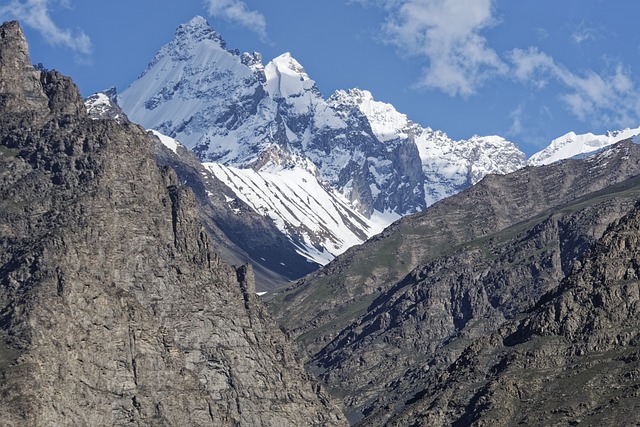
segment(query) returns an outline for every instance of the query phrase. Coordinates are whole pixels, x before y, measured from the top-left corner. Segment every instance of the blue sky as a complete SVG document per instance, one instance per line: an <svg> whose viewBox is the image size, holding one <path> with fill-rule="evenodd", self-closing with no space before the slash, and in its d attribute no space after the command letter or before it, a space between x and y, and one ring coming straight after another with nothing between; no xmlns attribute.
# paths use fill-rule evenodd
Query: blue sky
<svg viewBox="0 0 640 427"><path fill-rule="evenodd" d="M445 131L455 140L480 135L498 134L516 143L529 155L568 131L603 133L609 130L640 126L640 33L637 29L640 4L637 0L526 0L325 0L321 2L294 0L185 0L181 1L137 0L100 2L75 0L5 0L0 3L0 19L20 19L30 44L32 61L72 76L85 96L114 85L121 91L141 73L156 51L172 38L176 27L196 15L204 15L227 42L228 48L261 52L265 62L288 50L304 67L326 97L336 90L357 87L371 91L377 100L389 102L415 122Z"/></svg>

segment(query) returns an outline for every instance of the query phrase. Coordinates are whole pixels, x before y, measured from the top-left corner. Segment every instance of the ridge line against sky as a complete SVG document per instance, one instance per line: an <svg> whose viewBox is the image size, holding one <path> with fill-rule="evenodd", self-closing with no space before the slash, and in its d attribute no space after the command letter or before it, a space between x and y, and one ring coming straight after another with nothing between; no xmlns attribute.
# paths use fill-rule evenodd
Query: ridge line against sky
<svg viewBox="0 0 640 427"><path fill-rule="evenodd" d="M205 15L230 46L264 53L265 62L286 51L291 51L327 97L335 90L356 87L371 91L376 99L393 104L401 112L422 125L443 130L458 140L475 134L500 134L515 142L529 155L546 145L551 139L570 131L596 133L640 125L640 96L639 81L640 37L632 29L640 4L632 0L619 0L614 3L597 0L566 0L559 4L546 0L525 3L501 0L328 0L319 5L283 0L276 3L257 0L219 0L172 2L140 0L134 3L115 0L108 5L72 0L11 0L0 3L0 18L20 19L32 47L32 60L71 75L85 95L117 84L121 90L134 80L157 50L170 39L176 26L197 14ZM127 45L135 51L135 61L128 61ZM95 75L93 81L84 75Z"/></svg>

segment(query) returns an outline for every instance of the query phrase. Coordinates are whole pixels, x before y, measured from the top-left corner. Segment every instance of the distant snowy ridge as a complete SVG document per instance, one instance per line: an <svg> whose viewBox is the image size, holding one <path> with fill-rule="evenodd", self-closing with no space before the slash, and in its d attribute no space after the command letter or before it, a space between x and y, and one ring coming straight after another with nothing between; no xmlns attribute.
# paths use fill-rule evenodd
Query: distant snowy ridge
<svg viewBox="0 0 640 427"><path fill-rule="evenodd" d="M453 140L443 132L425 128L409 120L405 114L400 113L390 104L375 100L369 91L357 89L335 91L329 101L336 110L347 110L346 106L353 105L366 117L376 137L390 148L406 140L416 146L421 164L424 192L425 207L454 194L478 182L488 174L504 174L512 172L526 165L525 156L515 144L499 136L474 136L467 140Z"/></svg>
<svg viewBox="0 0 640 427"><path fill-rule="evenodd" d="M486 174L506 174L530 164L544 164L596 150L639 133L640 129L627 130L603 136L566 134L528 161L515 144L499 136L474 136L465 140L453 141L447 134L413 122L389 104L375 100L371 93L362 89L339 90L326 99L300 63L287 52L262 65L262 55L228 50L225 40L201 17L196 17L178 28L174 39L160 49L141 76L118 96L118 101L131 120L177 140L194 152L231 191L256 211L270 218L308 259L324 264L350 246L362 242L401 216L417 212L480 181Z"/></svg>
<svg viewBox="0 0 640 427"><path fill-rule="evenodd" d="M140 78L130 85L117 99L132 120L177 139L205 161L260 171L269 163L300 167L316 175L322 183L341 193L365 217L396 217L422 210L432 203L470 185L484 174L508 172L524 165L524 155L520 164L515 164L510 153L518 147L505 141L504 147L511 161L502 163L497 148L490 155L498 160L480 166L476 160L483 158L481 144L472 149L461 149L458 145L469 146L468 142L459 142L411 122L391 105L374 100L369 92L360 90L338 91L328 99L323 98L315 82L289 53L285 53L262 65L260 55L227 50L225 42L200 16L177 28L175 39L161 48ZM446 161L431 161L441 153L450 153Z"/></svg>
<svg viewBox="0 0 640 427"><path fill-rule="evenodd" d="M530 157L528 163L533 166L550 164L562 160L599 151L604 148L623 140L632 138L640 135L640 127L631 129L628 128L620 131L609 132L605 135L595 135L590 133L578 135L572 131L560 137L553 140L546 148Z"/></svg>

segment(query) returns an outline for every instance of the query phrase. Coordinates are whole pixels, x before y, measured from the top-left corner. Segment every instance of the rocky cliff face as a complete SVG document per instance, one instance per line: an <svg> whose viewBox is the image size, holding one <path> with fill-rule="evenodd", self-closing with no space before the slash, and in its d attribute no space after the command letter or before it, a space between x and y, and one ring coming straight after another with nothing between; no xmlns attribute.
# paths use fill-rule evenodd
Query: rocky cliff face
<svg viewBox="0 0 640 427"><path fill-rule="evenodd" d="M193 192L180 184L173 170L156 166L150 137L138 125L112 120L90 120L74 83L57 73L35 71L29 64L27 45L17 22L0 27L0 376L0 407L4 425L341 425L345 422L321 389L313 384L301 368L285 338L257 301L251 268L231 269L212 250L199 216Z"/></svg>
<svg viewBox="0 0 640 427"><path fill-rule="evenodd" d="M169 166L176 171L179 181L194 191L201 215L214 244L216 251L229 263L236 265L251 263L254 267L259 291L268 291L275 287L299 278L317 269L319 265L311 262L298 252L299 248L279 230L269 217L261 215L235 195L234 191L223 183L186 148L179 146L173 151L155 139L154 144L154 152L157 164Z"/></svg>
<svg viewBox="0 0 640 427"><path fill-rule="evenodd" d="M640 207L636 205L629 213L613 223L580 263L576 264L569 275L558 288L547 294L520 319L507 323L493 334L476 340L462 350L460 356L431 378L430 384L416 392L404 405L399 415L387 420L389 425L508 425L633 425L638 423L638 390L640 386L638 367L640 338L639 329L640 272L638 268L640 228ZM378 425L366 421L363 425Z"/></svg>
<svg viewBox="0 0 640 427"><path fill-rule="evenodd" d="M200 162L194 154L176 141L155 131L150 131L150 136L156 161L160 166L169 166L176 172L179 182L191 188L195 195L201 216L212 242L214 250L229 264L236 265L251 263L254 268L258 291L266 291L284 283L297 279L317 269L318 265L310 262L306 257L298 253L298 247L283 234L268 217L261 215L250 206L234 196L234 190L228 187ZM104 93L97 93L84 100L89 117L95 120L112 119L122 122L129 120L115 101L115 90L110 90Z"/></svg>

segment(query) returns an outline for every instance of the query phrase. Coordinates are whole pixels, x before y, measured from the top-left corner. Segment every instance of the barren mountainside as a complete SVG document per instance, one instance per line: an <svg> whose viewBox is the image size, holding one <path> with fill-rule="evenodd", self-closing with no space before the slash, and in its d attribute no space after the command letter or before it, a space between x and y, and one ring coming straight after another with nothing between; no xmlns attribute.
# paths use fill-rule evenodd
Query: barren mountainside
<svg viewBox="0 0 640 427"><path fill-rule="evenodd" d="M230 268L213 252L192 191L181 184L173 170L155 164L152 139L140 126L124 121L91 119L73 82L55 71L36 71L30 64L27 44L17 22L7 23L0 27L0 378L0 410L3 426L92 425L345 425L345 420L326 395L302 369L291 346L258 301L251 267Z"/></svg>
<svg viewBox="0 0 640 427"><path fill-rule="evenodd" d="M398 425L449 425L468 425L466 421L433 415L423 424L414 415L437 404L445 405L451 395L426 402L426 396L436 399L442 386L453 393L457 383L439 382L469 345L490 335L535 307L544 296L558 290L560 282L580 264L585 254L603 234L609 225L630 211L640 197L640 146L625 141L590 159L565 161L544 167L528 168L503 176L489 176L472 188L436 204L422 213L403 218L375 239L349 251L343 256L275 296L269 303L272 311L307 352L309 371L317 375L342 402L350 422L365 425L381 425L398 415ZM462 420L468 415L462 403L450 403L448 410ZM462 380L465 390L474 390L478 382ZM469 366L471 370L488 368Z"/></svg>
<svg viewBox="0 0 640 427"><path fill-rule="evenodd" d="M613 223L580 263L575 264L569 276L557 288L547 294L523 316L502 326L496 332L477 340L463 350L457 358L407 401L399 414L386 421L387 425L496 425L592 425L613 426L638 424L640 378L639 374L640 348L639 323L640 273L638 269L640 229L640 205L635 205L629 213ZM378 421L362 425L379 425Z"/></svg>

